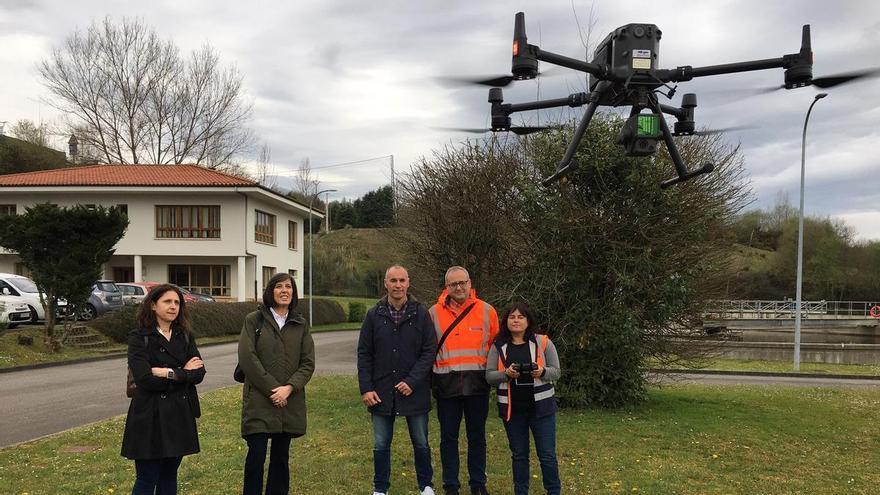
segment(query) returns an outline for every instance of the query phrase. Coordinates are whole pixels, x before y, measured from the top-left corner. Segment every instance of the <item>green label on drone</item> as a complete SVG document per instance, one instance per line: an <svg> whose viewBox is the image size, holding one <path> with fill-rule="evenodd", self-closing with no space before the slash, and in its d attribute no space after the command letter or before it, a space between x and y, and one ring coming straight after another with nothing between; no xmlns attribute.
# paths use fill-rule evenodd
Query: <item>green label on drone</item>
<svg viewBox="0 0 880 495"><path fill-rule="evenodd" d="M660 135L659 126L659 119L655 114L638 115L638 124L637 135L641 137L654 137Z"/></svg>

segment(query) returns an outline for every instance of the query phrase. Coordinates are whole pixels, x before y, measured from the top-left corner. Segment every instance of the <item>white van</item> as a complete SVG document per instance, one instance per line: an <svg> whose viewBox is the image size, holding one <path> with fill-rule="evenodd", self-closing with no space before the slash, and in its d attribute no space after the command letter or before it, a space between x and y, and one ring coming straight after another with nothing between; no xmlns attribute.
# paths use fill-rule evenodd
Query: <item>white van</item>
<svg viewBox="0 0 880 495"><path fill-rule="evenodd" d="M0 294L16 296L23 298L30 312L30 322L36 322L40 320L45 320L45 312L41 303L39 290L34 282L30 279L26 277L18 275L6 273L0 273ZM59 301L59 307L66 306L66 302Z"/></svg>

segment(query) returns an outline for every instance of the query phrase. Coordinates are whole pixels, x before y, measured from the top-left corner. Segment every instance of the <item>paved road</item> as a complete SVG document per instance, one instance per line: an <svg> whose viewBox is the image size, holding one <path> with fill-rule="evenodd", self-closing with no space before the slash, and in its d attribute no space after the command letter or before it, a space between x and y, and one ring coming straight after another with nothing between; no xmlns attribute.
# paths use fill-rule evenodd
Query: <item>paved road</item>
<svg viewBox="0 0 880 495"><path fill-rule="evenodd" d="M36 438L125 413L130 403L124 392L127 366L125 357L106 360L6 373L0 376L0 447ZM317 373L355 373L357 331L315 333ZM237 360L237 345L233 343L201 348L208 372L198 391L203 392L236 384L231 376Z"/></svg>
<svg viewBox="0 0 880 495"><path fill-rule="evenodd" d="M124 396L126 365L124 357L109 360L6 373L0 376L0 447L36 438L125 413L130 401ZM865 388L880 387L880 381L798 377L770 377L718 375L687 373L663 380L730 385L757 385L855 387ZM318 374L354 374L357 331L315 333ZM208 370L205 380L199 387L200 393L236 384L230 376L237 361L236 343L205 347L201 350Z"/></svg>

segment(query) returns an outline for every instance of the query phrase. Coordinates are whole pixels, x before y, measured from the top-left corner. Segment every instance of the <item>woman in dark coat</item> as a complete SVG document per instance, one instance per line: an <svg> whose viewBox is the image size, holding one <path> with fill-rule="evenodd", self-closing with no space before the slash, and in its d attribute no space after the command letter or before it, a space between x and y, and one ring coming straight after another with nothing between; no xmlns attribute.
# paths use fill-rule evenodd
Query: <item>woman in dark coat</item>
<svg viewBox="0 0 880 495"><path fill-rule="evenodd" d="M315 366L314 344L307 323L295 310L298 300L296 284L289 274L280 273L269 279L263 294L263 304L259 309L246 317L240 337L238 349L240 369L245 373L242 402L241 434L249 446L245 462L243 495L263 495L263 470L268 444L272 439L265 495L286 495L289 491L289 447L292 438L304 435L306 431L306 417L305 386L312 376Z"/></svg>
<svg viewBox="0 0 880 495"><path fill-rule="evenodd" d="M199 452L196 418L200 417L200 408L195 386L204 379L205 369L194 339L189 330L184 298L178 287L165 284L153 288L144 300L137 318L139 328L130 332L128 338L128 364L136 385L136 390L129 407L122 444L122 455L135 461L136 478L131 495L175 495L177 487L177 471L183 456Z"/></svg>

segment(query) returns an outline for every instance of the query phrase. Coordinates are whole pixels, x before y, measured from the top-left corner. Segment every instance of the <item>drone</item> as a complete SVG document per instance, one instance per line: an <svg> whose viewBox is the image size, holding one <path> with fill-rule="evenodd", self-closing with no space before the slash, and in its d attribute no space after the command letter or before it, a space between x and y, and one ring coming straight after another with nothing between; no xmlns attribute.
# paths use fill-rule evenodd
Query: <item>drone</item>
<svg viewBox="0 0 880 495"><path fill-rule="evenodd" d="M865 77L880 74L880 68L817 78L812 77L813 54L811 50L810 25L803 25L800 51L775 58L701 67L681 66L671 69L659 69L659 46L662 32L655 24L632 23L615 29L596 47L591 63L545 51L527 41L524 12L518 12L515 17L512 51L512 75L468 81L490 86L488 101L491 106L491 129L480 130L462 129L473 132L513 132L520 135L549 129L545 127L519 127L511 125L511 113L566 106L574 108L587 105L556 172L541 182L548 187L578 167L574 154L599 106L632 106L630 115L622 127L617 143L624 147L627 156L650 156L656 152L661 139L665 144L678 175L661 183L660 188L666 188L714 170L715 164L707 162L698 168L689 169L685 164L672 137L711 134L721 131L695 131L694 110L697 105L696 93L685 93L679 107L660 104L658 94L671 99L677 88L668 84L689 81L697 77L780 68L784 69L784 85L772 89L793 89L812 85L824 89ZM567 97L516 104L504 103L502 88L514 81L535 79L538 75L538 60L589 74L588 92L574 93ZM675 116L673 131L669 129L664 114Z"/></svg>

